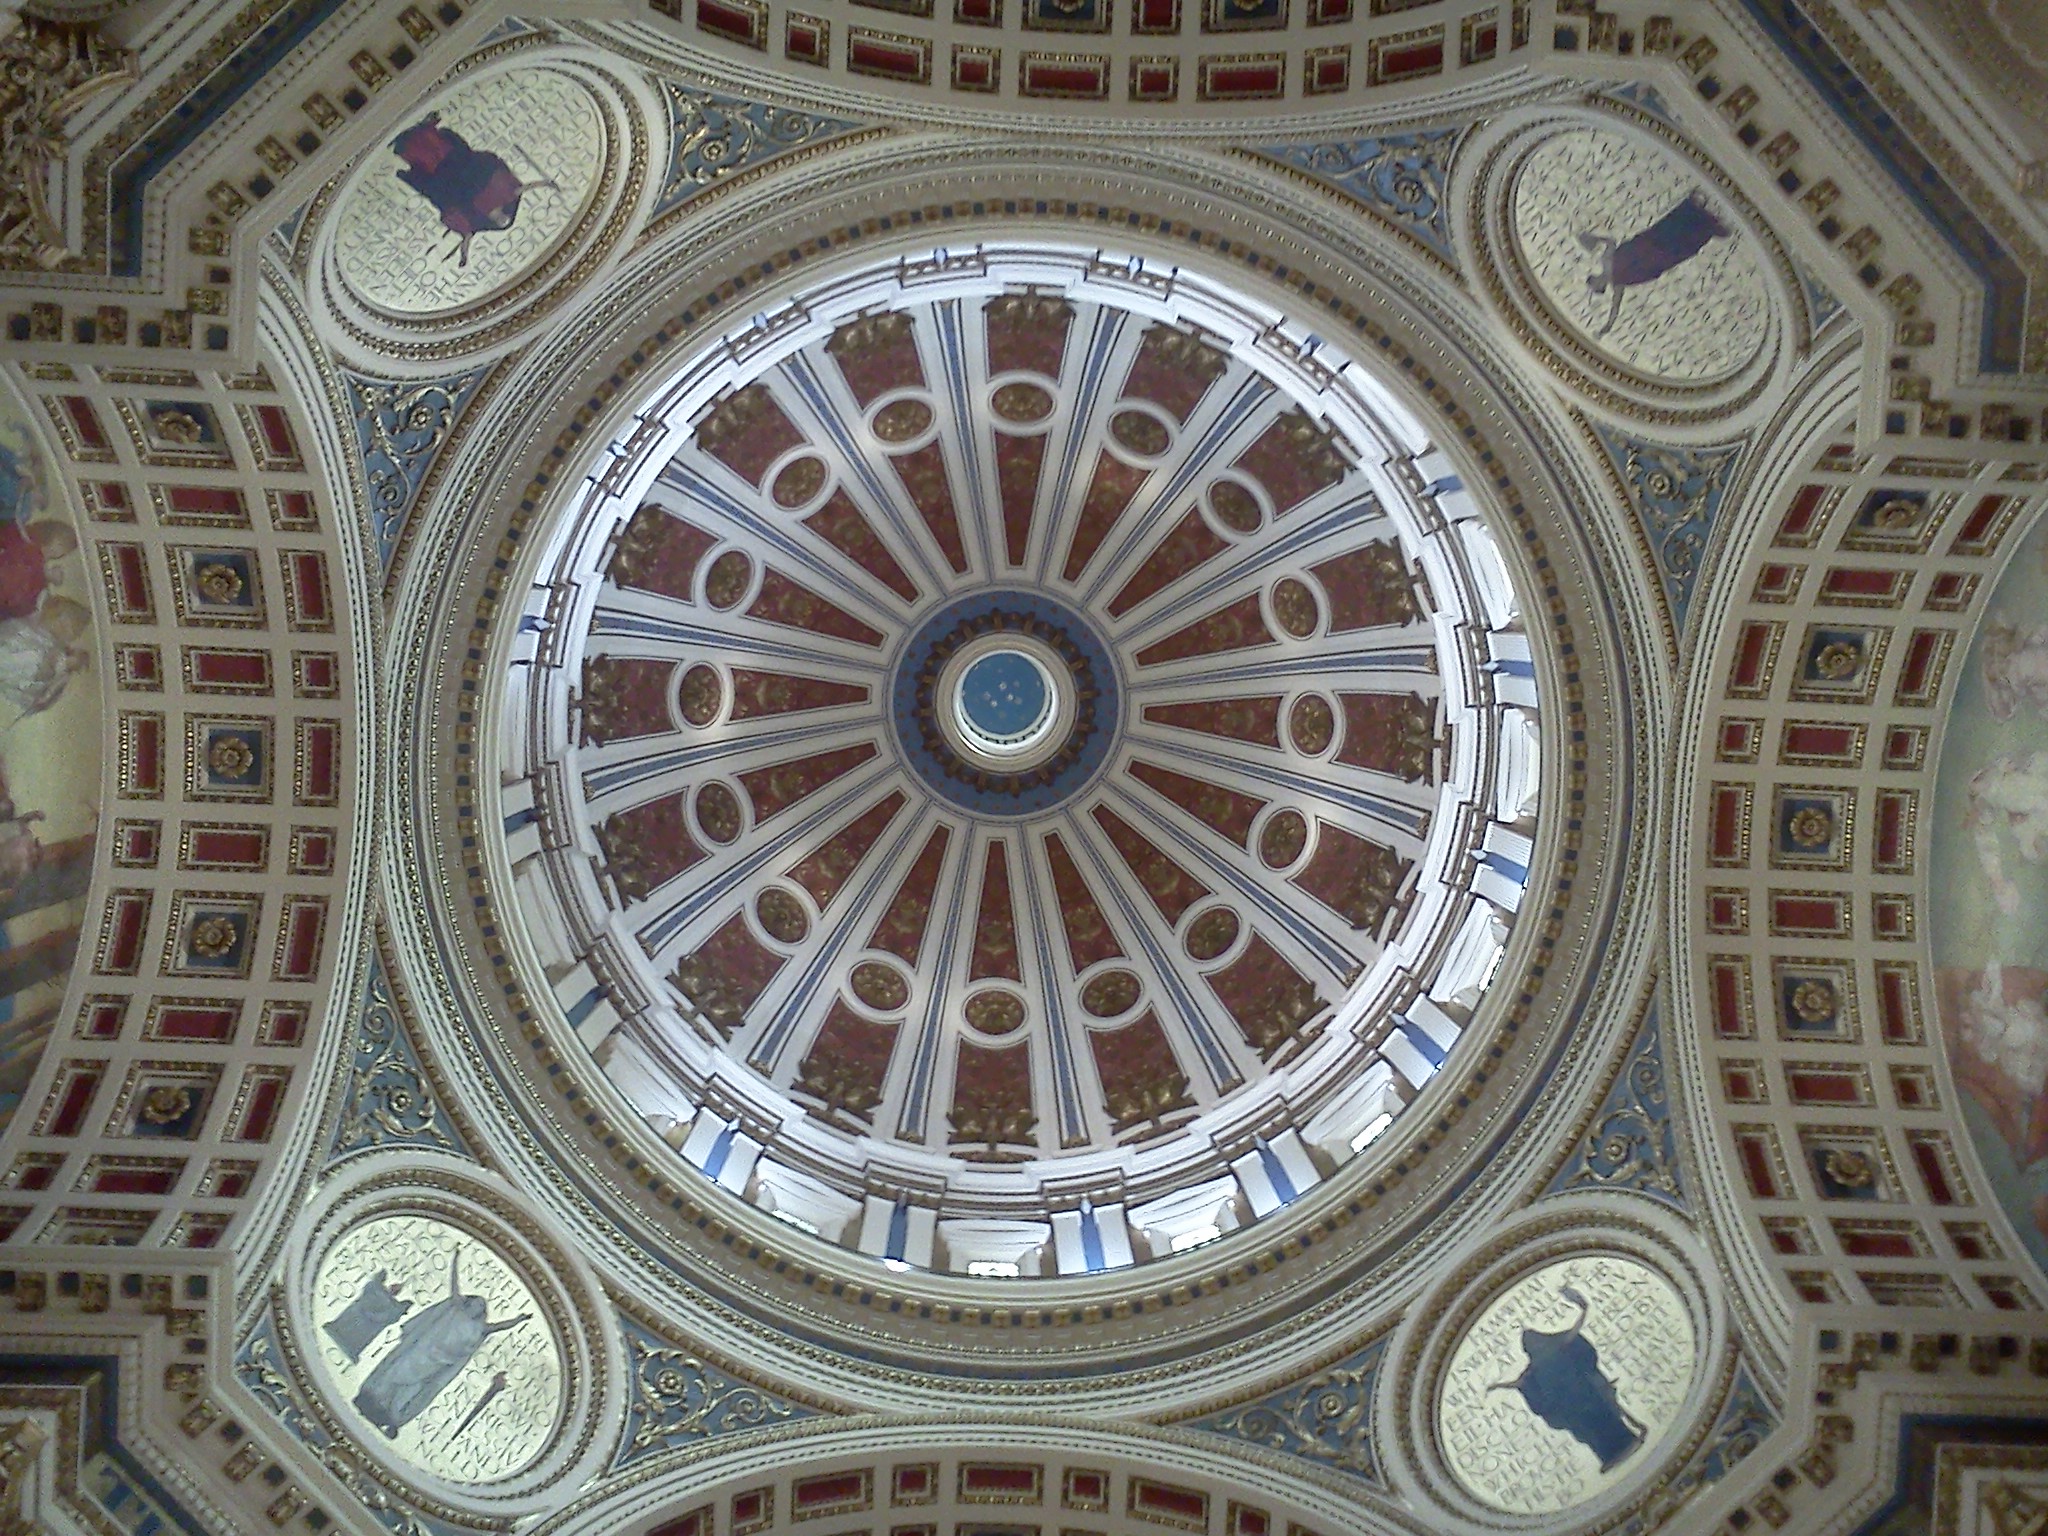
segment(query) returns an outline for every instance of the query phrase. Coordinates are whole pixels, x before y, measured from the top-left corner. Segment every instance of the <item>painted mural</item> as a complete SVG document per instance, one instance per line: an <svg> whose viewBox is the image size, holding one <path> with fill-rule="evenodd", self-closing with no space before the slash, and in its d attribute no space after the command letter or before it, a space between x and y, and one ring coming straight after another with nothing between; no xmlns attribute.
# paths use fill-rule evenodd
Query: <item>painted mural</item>
<svg viewBox="0 0 2048 1536"><path fill-rule="evenodd" d="M99 814L101 716L89 598L76 526L58 488L62 483L21 407L0 393L0 1131L15 1115L54 1027L79 939Z"/></svg>
<svg viewBox="0 0 2048 1536"><path fill-rule="evenodd" d="M1588 127L1552 136L1527 157L1516 178L1510 224L1524 264L1557 322L1637 374L1678 383L1705 384L1732 374L1753 358L1766 337L1768 293L1752 242L1695 177L1659 150L1618 131Z"/></svg>
<svg viewBox="0 0 2048 1536"><path fill-rule="evenodd" d="M492 1247L469 1232L425 1216L406 1214L374 1218L342 1235L322 1258L313 1286L314 1348L335 1393L364 1424L363 1438L431 1474L456 1482L482 1483L512 1475L527 1466L545 1449L562 1411L563 1371L559 1343L528 1282Z"/></svg>
<svg viewBox="0 0 2048 1536"><path fill-rule="evenodd" d="M1992 594L1947 723L1939 768L1931 843L1932 933L1940 1018L1964 1117L1994 1189L2037 1262L2048 1268L2048 520L2033 527Z"/></svg>
<svg viewBox="0 0 2048 1536"><path fill-rule="evenodd" d="M1486 1304L1454 1348L1441 1382L1437 1419L1441 1449L1451 1470L1473 1495L1497 1509L1516 1514L1549 1514L1577 1506L1643 1468L1683 1406L1694 1370L1694 1333L1682 1299L1668 1280L1633 1259L1599 1253L1553 1263L1523 1276Z"/></svg>
<svg viewBox="0 0 2048 1536"><path fill-rule="evenodd" d="M511 284L545 258L581 215L601 177L606 135L597 104L586 88L554 70L532 68L494 74L458 87L415 118L372 156L345 191L336 217L335 260L343 278L362 299L391 313L411 315L442 314L478 301Z"/></svg>

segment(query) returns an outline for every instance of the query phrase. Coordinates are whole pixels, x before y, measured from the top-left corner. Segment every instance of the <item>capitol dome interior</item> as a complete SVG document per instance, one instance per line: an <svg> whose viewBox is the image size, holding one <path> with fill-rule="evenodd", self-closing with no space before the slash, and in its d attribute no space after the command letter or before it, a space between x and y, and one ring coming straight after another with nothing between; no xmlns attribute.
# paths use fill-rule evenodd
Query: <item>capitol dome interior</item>
<svg viewBox="0 0 2048 1536"><path fill-rule="evenodd" d="M158 1536L2040 1536L2048 1516L2048 8L2017 0L0 0L0 1535Z"/></svg>

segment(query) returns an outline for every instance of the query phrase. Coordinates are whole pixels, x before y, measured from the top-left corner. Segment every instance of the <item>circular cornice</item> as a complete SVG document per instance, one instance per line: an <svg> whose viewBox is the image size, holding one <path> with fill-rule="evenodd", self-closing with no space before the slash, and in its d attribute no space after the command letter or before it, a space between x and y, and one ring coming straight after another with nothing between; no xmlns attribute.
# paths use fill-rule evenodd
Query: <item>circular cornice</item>
<svg viewBox="0 0 2048 1536"><path fill-rule="evenodd" d="M1167 1256L1270 1214L1361 1153L1455 1049L1530 886L1541 769L1532 642L1478 500L1428 455L1419 423L1327 349L1293 356L1265 313L1207 279L1084 248L981 244L970 253L832 274L769 322L778 344L736 370L729 337L683 366L610 450L604 485L568 488L569 536L516 625L548 638L507 682L511 710L480 746L508 765L538 742L532 815L482 812L507 827L521 922L546 974L596 977L555 1029L601 1046L607 1072L694 1164L774 1212L886 1261L985 1274L1090 1274ZM1067 681L1067 721L1028 772L947 739L945 693L991 641L1036 646Z"/></svg>
<svg viewBox="0 0 2048 1536"><path fill-rule="evenodd" d="M1256 1350L1278 1365L1267 1328L1287 1318L1285 1356L1326 1348L1337 1316L1357 1320L1356 1302L1337 1312L1337 1300L1364 1285L1378 1295L1422 1261L1417 1222L1463 1220L1500 1196L1501 1146L1541 1132L1569 1098L1526 1098L1563 1065L1594 1054L1590 1039L1561 1032L1587 989L1633 991L1633 959L1601 969L1558 957L1586 952L1586 924L1606 925L1621 889L1616 880L1582 878L1579 865L1590 848L1604 850L1627 823L1611 811L1619 740L1605 711L1585 716L1586 668L1608 666L1610 623L1602 585L1583 574L1576 521L1559 520L1545 472L1524 458L1501 459L1486 426L1515 395L1468 394L1468 338L1447 348L1443 334L1414 330L1422 314L1397 267L1382 269L1375 289L1359 284L1360 267L1329 267L1279 222L1272 239L1291 254L1280 261L1236 234L1214 235L1187 221L1184 193L1154 193L1098 164L1061 172L1066 186L1102 178L1112 201L1058 203L1036 217L1086 230L1115 219L1130 247L1231 268L1273 301L1310 308L1377 355L1392 358L1404 381L1396 387L1428 418L1450 423L1454 463L1498 489L1504 508L1503 530L1531 565L1535 599L1570 663L1538 680L1561 712L1544 744L1555 764L1566 743L1583 743L1587 756L1559 767L1559 804L1573 808L1552 821L1566 881L1523 951L1519 937L1502 970L1517 982L1498 1026L1459 1085L1439 1078L1430 1101L1437 1108L1371 1177L1337 1181L1289 1209L1284 1225L1251 1246L1227 1241L1146 1272L1140 1285L1100 1277L1074 1282L1073 1299L1021 1308L1008 1298L1011 1282L948 1281L945 1297L927 1292L914 1274L850 1282L800 1234L719 1204L644 1133L621 1125L619 1101L585 1083L536 1036L435 1028L438 1045L467 1073L481 1073L526 1127L508 1147L540 1181L535 1188L585 1229L601 1262L620 1265L621 1282L668 1295L706 1330L775 1371L806 1378L823 1369L850 1390L916 1398L923 1370L965 1370L949 1390L971 1383L998 1399L1081 1400L1111 1393L1158 1395L1169 1378L1182 1399L1213 1389L1211 1372ZM784 271L874 240L906 253L930 228L1000 228L1000 219L1033 217L1032 189L1042 165L1001 169L985 161L948 171L929 161L925 200L906 206L879 188L898 172L885 166L873 192L839 188L859 219L813 237L785 227L774 243L729 248L720 268L746 277L710 283L705 254L678 237L673 256L649 255L647 274L666 261L687 259L698 277L682 310L613 320L608 354L626 361L627 374L607 382L600 373L577 387L555 449L515 450L542 475L526 493L468 494L468 505L533 515L589 426L620 420L615 402L623 380L700 328L707 314L759 313L764 280L783 285ZM410 684L421 699L445 695L447 704L418 711L415 743L402 751L392 780L401 808L432 789L405 766L456 748L431 745L446 736L469 738L485 664L481 628L473 641L455 645L444 682ZM460 599L493 611L522 549L521 540L472 528L461 547L486 552L479 562L452 552L432 589L414 587L414 599ZM1087 1381L1084 1339L1111 1317L1132 1346L1114 1380ZM469 960L450 954L442 973L493 991L512 973L484 945ZM490 1010L452 995L434 1006L482 1023L494 1012L523 1025L534 1013L517 991ZM484 867L472 856L448 888L481 896ZM1353 296L1409 292L1406 310L1356 308ZM585 1195L565 1172L588 1157L607 1167ZM1473 1155L1495 1170L1475 1180L1453 1176L1453 1162ZM534 1081L570 1096L553 1110L528 1099ZM949 174L980 195L970 204L943 201ZM397 810L402 822L425 829L444 810ZM402 886L412 887L415 847L392 867ZM1153 1351L1171 1339L1177 1366L1163 1376ZM446 932L477 934L476 919L462 912ZM1220 1341L1219 1327L1236 1341L1219 1353L1190 1356ZM1378 1241L1357 1242L1360 1220L1373 1222ZM532 1150L531 1134L554 1149L538 1162ZM443 990L431 977L414 977L430 997ZM1507 1113L1507 1101L1555 1107ZM1042 1385L1014 1372L1028 1358ZM592 1225L592 1195L611 1214ZM1352 245L1351 261L1382 261ZM1008 180L1016 194L988 198ZM1535 439L1555 438L1547 427L1531 427ZM490 457L503 464L508 439ZM856 1338L858 1357L839 1350ZM415 618L406 630L426 639ZM436 794L462 787L444 780Z"/></svg>

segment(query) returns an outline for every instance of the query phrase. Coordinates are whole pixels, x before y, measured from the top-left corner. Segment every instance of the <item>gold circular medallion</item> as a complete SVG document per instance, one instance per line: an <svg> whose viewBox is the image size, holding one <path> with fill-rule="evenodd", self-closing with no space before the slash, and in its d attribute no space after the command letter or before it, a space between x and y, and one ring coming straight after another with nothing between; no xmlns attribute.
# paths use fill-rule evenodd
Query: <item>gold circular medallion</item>
<svg viewBox="0 0 2048 1536"><path fill-rule="evenodd" d="M772 495L776 502L783 507L795 507L810 501L824 486L827 473L823 460L812 455L794 460L777 473L773 482Z"/></svg>
<svg viewBox="0 0 2048 1536"><path fill-rule="evenodd" d="M892 966L877 961L865 961L856 965L851 972L850 985L854 994L861 1002L878 1011L895 1011L905 1006L909 998L909 986L901 972Z"/></svg>
<svg viewBox="0 0 2048 1536"><path fill-rule="evenodd" d="M733 607L744 595L752 577L752 560L740 550L727 550L713 561L706 575L705 598L712 607L723 610Z"/></svg>
<svg viewBox="0 0 2048 1536"><path fill-rule="evenodd" d="M1263 518L1260 506L1249 490L1235 481L1223 480L1215 483L1209 491L1209 503L1218 520L1234 532L1247 535L1257 531Z"/></svg>
<svg viewBox="0 0 2048 1536"><path fill-rule="evenodd" d="M783 944L796 944L804 938L809 929L809 920L801 903L789 892L778 887L771 887L761 892L756 902L756 914L763 930L772 938Z"/></svg>
<svg viewBox="0 0 2048 1536"><path fill-rule="evenodd" d="M1211 960L1226 952L1236 940L1241 924L1235 912L1225 907L1214 907L1198 916L1188 930L1185 947L1190 956L1199 961Z"/></svg>
<svg viewBox="0 0 2048 1536"><path fill-rule="evenodd" d="M1298 811L1287 809L1278 812L1269 819L1261 833L1259 846L1261 859L1269 868L1280 869L1290 866L1298 859L1306 846L1307 826L1305 817Z"/></svg>
<svg viewBox="0 0 2048 1536"><path fill-rule="evenodd" d="M1106 1018L1126 1013L1138 1000L1141 990L1138 976L1128 971L1108 971L1092 979L1084 988L1081 995L1082 1006L1093 1016Z"/></svg>
<svg viewBox="0 0 2048 1536"><path fill-rule="evenodd" d="M685 721L692 726L701 727L708 725L717 718L723 703L723 684L716 669L699 663L686 671L679 687L679 709Z"/></svg>
<svg viewBox="0 0 2048 1536"><path fill-rule="evenodd" d="M1272 604L1276 620L1287 634L1298 639L1306 639L1314 633L1318 620L1318 606L1315 596L1305 583L1295 578L1285 578L1276 584L1272 596Z"/></svg>
<svg viewBox="0 0 2048 1536"><path fill-rule="evenodd" d="M963 1013L969 1025L984 1035L1001 1036L1013 1032L1023 1024L1026 1010L1022 1000L1007 992L991 990L977 993L969 997L963 1006Z"/></svg>
<svg viewBox="0 0 2048 1536"><path fill-rule="evenodd" d="M933 408L919 399L901 399L882 407L874 416L872 426L875 436L887 443L903 443L921 435L933 421Z"/></svg>
<svg viewBox="0 0 2048 1536"><path fill-rule="evenodd" d="M1053 411L1054 403L1052 395L1037 384L1013 382L1001 386L995 390L991 402L996 415L1008 421L1021 422L1035 422L1043 419Z"/></svg>
<svg viewBox="0 0 2048 1536"><path fill-rule="evenodd" d="M697 792L695 806L698 822L706 836L715 843L722 845L731 843L739 836L742 826L742 811L736 793L724 783L713 782L703 785Z"/></svg>
<svg viewBox="0 0 2048 1536"><path fill-rule="evenodd" d="M1111 435L1125 448L1142 457L1157 457L1165 452L1170 442L1170 434L1165 425L1148 413L1136 410L1124 410L1113 416L1110 425Z"/></svg>
<svg viewBox="0 0 2048 1536"><path fill-rule="evenodd" d="M1307 755L1319 754L1327 749L1334 738L1335 726L1334 714L1329 702L1320 695L1311 694L1298 699L1289 712L1289 734L1296 748Z"/></svg>

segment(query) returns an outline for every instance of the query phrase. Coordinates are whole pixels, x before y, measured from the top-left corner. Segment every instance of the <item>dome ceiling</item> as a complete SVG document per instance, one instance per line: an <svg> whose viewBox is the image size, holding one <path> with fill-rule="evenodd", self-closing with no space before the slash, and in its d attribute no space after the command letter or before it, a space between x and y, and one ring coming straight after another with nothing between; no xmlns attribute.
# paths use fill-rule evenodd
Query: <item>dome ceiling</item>
<svg viewBox="0 0 2048 1536"><path fill-rule="evenodd" d="M613 450L630 465L633 494L579 495L522 627L543 634L543 667L513 669L504 728L540 745L543 788L534 809L507 808L514 859L542 848L521 902L548 973L588 979L558 994L619 1085L706 1172L795 1223L892 1261L1011 1276L1111 1268L1199 1244L1293 1199L1372 1142L1447 1056L1497 960L1530 863L1537 784L1533 674L1505 567L1456 478L1413 462L1424 435L1383 392L1229 294L1183 278L1144 298L1093 277L1086 253L991 250L908 282L897 264L832 284L773 352L696 364Z"/></svg>
<svg viewBox="0 0 2048 1536"><path fill-rule="evenodd" d="M2036 175L1899 8L1762 0L1651 17L1565 5L868 5L782 10L723 0L534 15L486 5L264 0L239 10L32 0L0 44L53 89L35 100L0 403L25 592L14 649L72 676L8 737L17 870L0 1209L14 1365L0 1504L43 1526L724 1536L860 1526L903 1536L1025 1531L1839 1530L1919 1519L1931 1467L1977 1474L1979 1525L2039 1493L2042 1260L2038 789L2042 438ZM98 711L100 794L66 776L74 705Z"/></svg>

